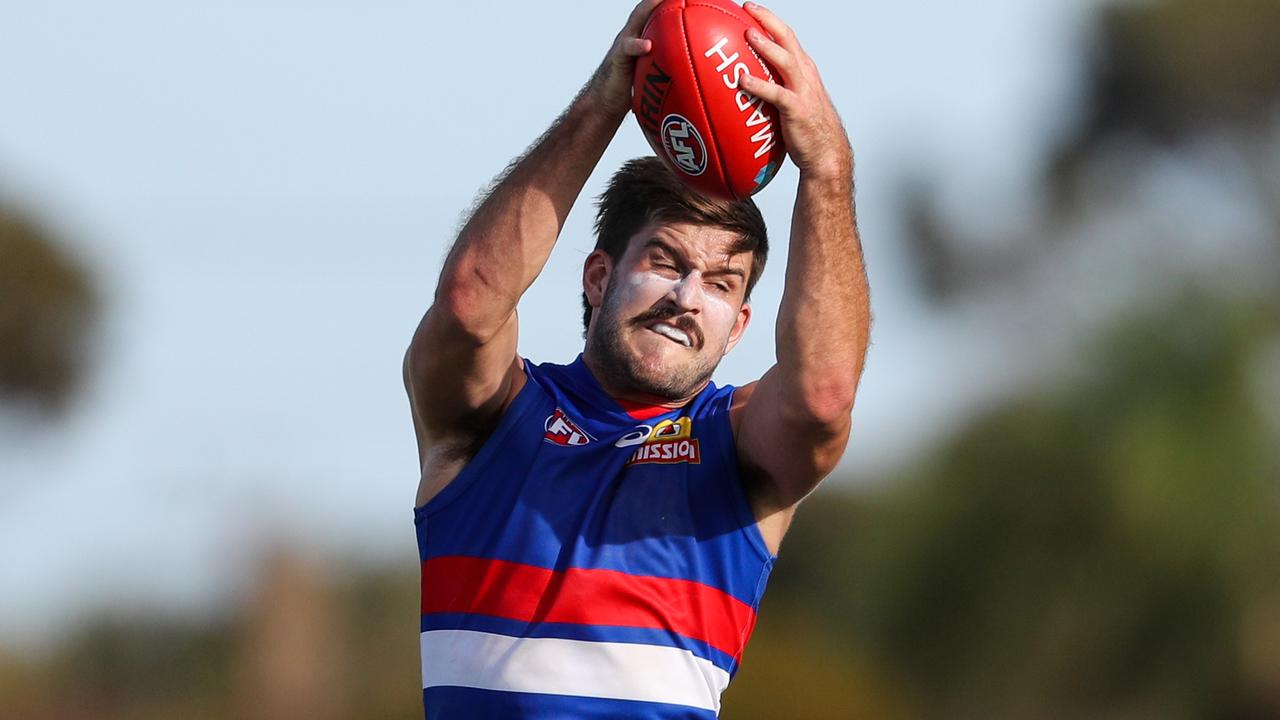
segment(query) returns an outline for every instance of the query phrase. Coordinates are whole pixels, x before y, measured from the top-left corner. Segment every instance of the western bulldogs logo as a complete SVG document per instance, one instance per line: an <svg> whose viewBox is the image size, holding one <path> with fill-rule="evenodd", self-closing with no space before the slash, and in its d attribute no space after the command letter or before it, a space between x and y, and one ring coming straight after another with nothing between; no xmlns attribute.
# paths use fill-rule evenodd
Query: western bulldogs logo
<svg viewBox="0 0 1280 720"><path fill-rule="evenodd" d="M544 421L544 427L545 431L544 440L551 443L562 446L581 446L590 443L593 438L573 422L560 408L556 408L553 414Z"/></svg>
<svg viewBox="0 0 1280 720"><path fill-rule="evenodd" d="M691 176L701 175L707 167L707 156L706 147L696 128L685 118L678 114L670 114L662 121L661 138L663 146L672 162L685 173Z"/></svg>
<svg viewBox="0 0 1280 720"><path fill-rule="evenodd" d="M673 464L678 463L700 464L700 445L698 439L692 437L692 420L686 416L675 420L666 420L654 426L642 425L618 440L614 445L619 448L638 446L627 461L627 465L647 463Z"/></svg>

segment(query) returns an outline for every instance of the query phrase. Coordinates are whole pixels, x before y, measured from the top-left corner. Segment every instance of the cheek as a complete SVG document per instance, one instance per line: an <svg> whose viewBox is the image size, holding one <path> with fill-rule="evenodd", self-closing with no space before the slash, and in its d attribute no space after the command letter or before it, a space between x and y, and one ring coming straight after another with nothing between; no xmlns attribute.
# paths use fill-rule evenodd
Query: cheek
<svg viewBox="0 0 1280 720"><path fill-rule="evenodd" d="M715 329L726 338L731 332L738 316L738 311L734 306L724 299L708 294L703 305L706 318L706 327Z"/></svg>

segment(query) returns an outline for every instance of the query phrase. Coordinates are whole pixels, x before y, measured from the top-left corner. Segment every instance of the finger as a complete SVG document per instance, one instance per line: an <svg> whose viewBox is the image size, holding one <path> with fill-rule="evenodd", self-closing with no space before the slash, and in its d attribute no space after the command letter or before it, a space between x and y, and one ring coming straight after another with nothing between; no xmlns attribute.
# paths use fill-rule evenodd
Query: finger
<svg viewBox="0 0 1280 720"><path fill-rule="evenodd" d="M638 36L641 32L649 17L653 11L663 0L641 0L633 9L621 33L622 35L627 37Z"/></svg>
<svg viewBox="0 0 1280 720"><path fill-rule="evenodd" d="M739 87L744 91L759 98L776 107L785 114L789 114L794 111L797 101L796 93L774 82L748 74L742 76Z"/></svg>
<svg viewBox="0 0 1280 720"><path fill-rule="evenodd" d="M776 40L779 45L794 53L799 54L800 46L793 30L767 8L753 2L747 2L744 6L745 10L755 18Z"/></svg>
<svg viewBox="0 0 1280 720"><path fill-rule="evenodd" d="M623 55L630 57L636 57L643 56L652 50L652 40L641 38L625 38L622 43L620 48Z"/></svg>
<svg viewBox="0 0 1280 720"><path fill-rule="evenodd" d="M794 90L798 90L802 80L802 73L796 57L780 45L754 28L749 28L746 32L746 38L750 46L765 59L769 66L781 75L782 84Z"/></svg>

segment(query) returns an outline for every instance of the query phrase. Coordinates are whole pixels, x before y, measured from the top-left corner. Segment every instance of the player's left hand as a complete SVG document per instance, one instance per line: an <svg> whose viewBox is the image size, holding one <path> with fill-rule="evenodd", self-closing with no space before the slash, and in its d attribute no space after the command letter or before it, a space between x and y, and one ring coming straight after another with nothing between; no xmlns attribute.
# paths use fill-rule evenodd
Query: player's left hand
<svg viewBox="0 0 1280 720"><path fill-rule="evenodd" d="M746 40L769 64L780 77L780 83L749 75L743 76L740 88L774 105L780 112L783 133L789 154L803 176L848 180L852 170L852 153L848 137L840 118L824 86L815 63L800 45L793 30L767 9L753 2L748 2L743 6L773 37L769 37L753 28L746 32Z"/></svg>

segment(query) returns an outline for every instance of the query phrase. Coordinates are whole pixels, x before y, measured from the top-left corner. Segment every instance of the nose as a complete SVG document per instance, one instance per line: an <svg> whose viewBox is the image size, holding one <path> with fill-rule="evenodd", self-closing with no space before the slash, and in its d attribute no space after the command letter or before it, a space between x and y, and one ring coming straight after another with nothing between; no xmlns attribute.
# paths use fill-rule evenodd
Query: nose
<svg viewBox="0 0 1280 720"><path fill-rule="evenodd" d="M696 270L682 276L678 282L674 284L668 294L668 298L683 312L690 312L695 313L699 311L702 305L703 297L703 290L700 275Z"/></svg>

